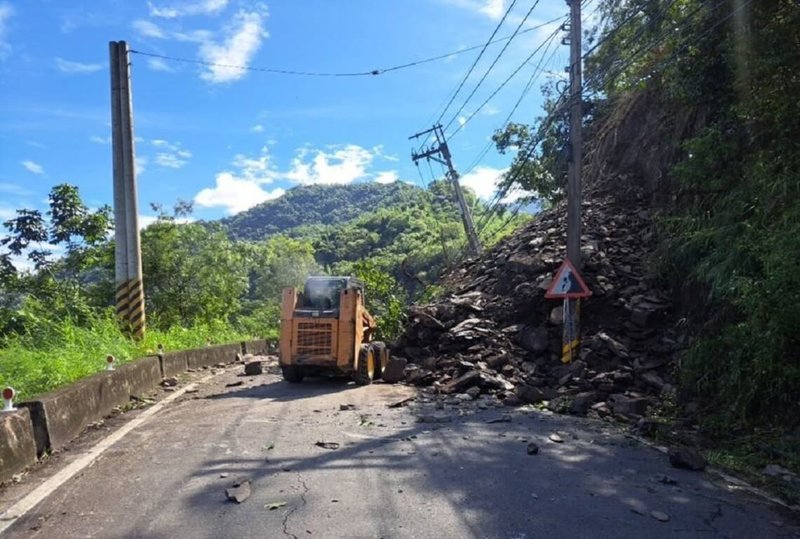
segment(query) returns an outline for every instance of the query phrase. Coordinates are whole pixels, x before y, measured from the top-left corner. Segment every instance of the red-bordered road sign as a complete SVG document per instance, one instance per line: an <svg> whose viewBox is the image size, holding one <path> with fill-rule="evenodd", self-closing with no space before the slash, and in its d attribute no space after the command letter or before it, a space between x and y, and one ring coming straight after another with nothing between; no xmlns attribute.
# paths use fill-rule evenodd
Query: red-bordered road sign
<svg viewBox="0 0 800 539"><path fill-rule="evenodd" d="M582 277L569 259L565 259L557 271L545 295L546 299L571 299L590 297L592 294Z"/></svg>

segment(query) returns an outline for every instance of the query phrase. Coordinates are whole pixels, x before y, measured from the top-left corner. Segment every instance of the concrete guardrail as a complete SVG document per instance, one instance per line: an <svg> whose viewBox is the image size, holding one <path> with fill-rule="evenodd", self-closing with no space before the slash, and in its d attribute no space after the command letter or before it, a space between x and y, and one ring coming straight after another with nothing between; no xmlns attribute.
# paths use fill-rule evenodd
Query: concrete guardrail
<svg viewBox="0 0 800 539"><path fill-rule="evenodd" d="M74 439L91 423L98 421L112 412L114 408L129 402L132 396L139 395L156 387L162 379L178 375L188 370L235 362L245 353L262 354L270 352L270 344L264 340L218 345L145 357L121 365L112 371L104 371L82 379L62 388L20 404L20 410L0 414L0 481L5 481L34 463L47 452L61 448Z"/></svg>

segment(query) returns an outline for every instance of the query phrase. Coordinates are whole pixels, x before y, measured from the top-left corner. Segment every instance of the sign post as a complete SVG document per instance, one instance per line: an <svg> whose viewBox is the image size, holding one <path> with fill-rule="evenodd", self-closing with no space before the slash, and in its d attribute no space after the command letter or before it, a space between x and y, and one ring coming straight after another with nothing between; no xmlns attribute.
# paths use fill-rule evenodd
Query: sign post
<svg viewBox="0 0 800 539"><path fill-rule="evenodd" d="M568 257L558 269L545 295L546 299L563 299L562 363L570 363L579 355L580 335L579 321L580 311L580 298L588 297L592 294L582 277Z"/></svg>

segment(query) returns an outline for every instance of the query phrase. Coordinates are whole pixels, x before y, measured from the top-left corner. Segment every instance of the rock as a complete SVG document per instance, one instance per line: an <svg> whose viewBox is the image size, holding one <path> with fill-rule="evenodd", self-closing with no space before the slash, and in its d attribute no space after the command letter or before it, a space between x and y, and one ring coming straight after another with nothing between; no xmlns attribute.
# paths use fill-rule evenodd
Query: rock
<svg viewBox="0 0 800 539"><path fill-rule="evenodd" d="M563 443L564 441L562 437L559 434L555 433L551 433L549 436L550 441L554 442L555 443Z"/></svg>
<svg viewBox="0 0 800 539"><path fill-rule="evenodd" d="M545 400L545 395L543 391L537 387L525 384L516 388L517 397L523 402L530 404L537 404Z"/></svg>
<svg viewBox="0 0 800 539"><path fill-rule="evenodd" d="M339 448L340 444L336 442L329 442L319 441L315 443L315 446L322 448L331 450L335 450Z"/></svg>
<svg viewBox="0 0 800 539"><path fill-rule="evenodd" d="M642 416L646 411L649 401L645 398L633 398L620 394L613 394L608 397L607 402L615 414L619 414L627 416Z"/></svg>
<svg viewBox="0 0 800 539"><path fill-rule="evenodd" d="M242 480L237 480L231 488L226 489L226 496L228 500L238 503L242 503L250 497L251 493L251 485L250 480L246 479Z"/></svg>
<svg viewBox="0 0 800 539"><path fill-rule="evenodd" d="M174 387L178 385L178 381L177 377L167 377L169 378L165 378L161 381L160 385L164 387Z"/></svg>
<svg viewBox="0 0 800 539"><path fill-rule="evenodd" d="M651 511L650 516L655 519L661 522L666 522L670 520L670 518L667 514L660 511Z"/></svg>
<svg viewBox="0 0 800 539"><path fill-rule="evenodd" d="M559 306L552 309L549 316L549 320L552 325L559 325L563 324L563 306Z"/></svg>
<svg viewBox="0 0 800 539"><path fill-rule="evenodd" d="M539 450L539 446L535 443L531 442L527 444L527 454L530 455L534 455L538 454Z"/></svg>
<svg viewBox="0 0 800 539"><path fill-rule="evenodd" d="M341 411L348 411L355 410L356 408L357 407L353 404L346 403L348 404L340 404L339 409Z"/></svg>
<svg viewBox="0 0 800 539"><path fill-rule="evenodd" d="M226 388L242 386L244 383L243 381L239 380L240 381L236 381L225 384L225 386Z"/></svg>
<svg viewBox="0 0 800 539"><path fill-rule="evenodd" d="M508 423L512 421L512 418L510 414L504 414L498 418L494 418L486 421L487 424L502 423Z"/></svg>
<svg viewBox="0 0 800 539"><path fill-rule="evenodd" d="M586 392L581 392L573 397L570 407L570 413L577 415L586 415L589 408L592 405L599 399L598 393L594 391L590 391Z"/></svg>
<svg viewBox="0 0 800 539"><path fill-rule="evenodd" d="M263 365L261 361L252 361L245 363L244 367L244 371L245 375L259 375L263 373Z"/></svg>
<svg viewBox="0 0 800 539"><path fill-rule="evenodd" d="M465 374L447 383L441 389L441 393L448 394L455 392L461 392L471 386L476 384L483 374L475 370L470 370Z"/></svg>
<svg viewBox="0 0 800 539"><path fill-rule="evenodd" d="M382 372L382 380L388 383L397 383L404 379L404 370L408 362L404 357L392 357Z"/></svg>
<svg viewBox="0 0 800 539"><path fill-rule="evenodd" d="M452 416L443 414L428 414L417 416L417 422L422 423L447 423L452 421Z"/></svg>
<svg viewBox="0 0 800 539"><path fill-rule="evenodd" d="M466 390L465 393L470 396L473 400L477 398L481 394L481 390L478 386L473 386Z"/></svg>
<svg viewBox="0 0 800 539"><path fill-rule="evenodd" d="M696 471L701 471L705 469L707 465L707 461L698 451L693 448L687 447L682 447L670 448L668 454L670 463L673 467L686 469Z"/></svg>
<svg viewBox="0 0 800 539"><path fill-rule="evenodd" d="M773 464L763 467L762 474L767 476L779 478L787 482L795 484L800 484L800 477L791 471L781 466Z"/></svg>
<svg viewBox="0 0 800 539"><path fill-rule="evenodd" d="M531 352L538 353L545 351L549 348L549 336L546 328L542 327L536 327L524 326L520 331L518 336L520 344L523 348Z"/></svg>

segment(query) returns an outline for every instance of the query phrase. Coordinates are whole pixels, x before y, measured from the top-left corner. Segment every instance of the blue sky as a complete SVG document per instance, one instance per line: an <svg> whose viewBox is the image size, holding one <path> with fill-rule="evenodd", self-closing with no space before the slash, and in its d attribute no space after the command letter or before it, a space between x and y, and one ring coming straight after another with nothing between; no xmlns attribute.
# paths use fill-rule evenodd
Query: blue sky
<svg viewBox="0 0 800 539"><path fill-rule="evenodd" d="M485 43L512 0L164 0L0 0L0 219L8 219L19 208L44 208L49 188L62 181L76 184L90 207L112 202L108 41L125 39L133 50L217 64L317 72L351 72L385 68ZM474 51L376 76L356 77L294 76L182 62L132 54L132 85L140 202L143 224L152 218L150 201L170 206L176 199L195 200L195 218L212 219L238 212L301 184L399 180L420 183L411 159L409 135L430 127L480 51ZM491 45L443 118L453 132L465 118L471 118L450 142L456 168L465 172L515 105L539 60L538 54L482 109L477 108L560 24L553 23L517 36L458 116L454 115L506 42ZM461 179L487 199L509 159L491 150ZM528 29L568 12L563 0L542 0L521 27ZM522 101L512 119L530 122L542 114L540 88L545 73ZM518 0L496 36L510 36L533 4L533 0ZM559 78L569 56L558 35L547 55L546 69Z"/></svg>

